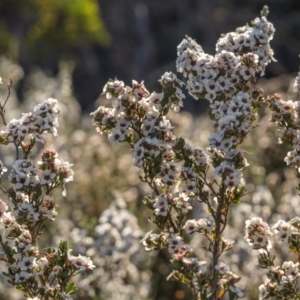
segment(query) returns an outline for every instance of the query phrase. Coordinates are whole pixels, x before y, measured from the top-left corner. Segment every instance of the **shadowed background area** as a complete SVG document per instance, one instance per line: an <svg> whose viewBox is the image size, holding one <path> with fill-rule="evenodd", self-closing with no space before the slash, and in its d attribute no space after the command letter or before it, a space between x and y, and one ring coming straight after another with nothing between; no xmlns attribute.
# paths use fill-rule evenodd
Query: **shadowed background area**
<svg viewBox="0 0 300 300"><path fill-rule="evenodd" d="M0 53L20 64L27 75L34 67L40 67L50 75L57 75L59 62L63 60L72 61L76 64L72 73L73 87L76 97L85 111L91 111L94 103L107 80L116 76L129 84L133 78L139 81L144 80L149 88L153 88L164 71L175 71L176 47L185 35L193 37L209 53L213 54L216 41L220 35L243 25L257 17L264 4L269 5L270 11L269 19L276 27L275 39L272 44L278 63L268 66L266 77L272 77L298 71L300 46L300 2L296 0L255 0L248 2L237 0L210 0L171 0L167 1L151 0L87 0L83 1L77 0L2 0L0 4ZM21 80L18 87L19 99L23 98L23 88ZM195 107L187 107L189 111Z"/></svg>

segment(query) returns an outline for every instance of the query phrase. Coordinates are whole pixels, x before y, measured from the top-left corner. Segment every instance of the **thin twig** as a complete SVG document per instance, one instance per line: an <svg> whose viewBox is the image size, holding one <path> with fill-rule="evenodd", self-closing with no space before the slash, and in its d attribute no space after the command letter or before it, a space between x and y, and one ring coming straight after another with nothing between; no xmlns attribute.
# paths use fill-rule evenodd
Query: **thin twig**
<svg viewBox="0 0 300 300"><path fill-rule="evenodd" d="M5 118L5 107L10 97L11 93L11 88L13 83L13 79L11 75L9 75L9 83L7 84L8 92L7 96L3 105L1 103L0 106L0 115L2 119L4 125L7 126L7 122ZM19 155L18 146L15 140L13 143L15 147L16 151L16 160L20 159L19 158Z"/></svg>
<svg viewBox="0 0 300 300"><path fill-rule="evenodd" d="M6 104L7 103L11 93L11 88L13 83L13 79L11 75L9 75L9 83L7 85L8 90L8 94L4 103L2 107L4 113L4 108Z"/></svg>
<svg viewBox="0 0 300 300"><path fill-rule="evenodd" d="M2 118L3 122L3 123L6 127L7 123L5 117L5 107L7 103L11 93L11 89L13 82L12 76L10 74L9 79L9 83L7 84L8 92L6 99L3 105L1 103L0 106L0 114Z"/></svg>

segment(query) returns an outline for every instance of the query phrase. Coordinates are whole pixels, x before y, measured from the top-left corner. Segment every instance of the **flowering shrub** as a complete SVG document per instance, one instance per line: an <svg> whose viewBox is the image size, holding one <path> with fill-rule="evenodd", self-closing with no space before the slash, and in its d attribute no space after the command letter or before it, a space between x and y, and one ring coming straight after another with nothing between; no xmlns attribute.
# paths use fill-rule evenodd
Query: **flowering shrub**
<svg viewBox="0 0 300 300"><path fill-rule="evenodd" d="M6 201L1 201L1 258L7 265L6 279L28 297L39 299L72 299L76 284L81 291L78 299L98 297L106 299L144 299L150 297L149 279L150 273L144 270L147 260L137 247L138 239L147 251L166 249L169 253L172 270L167 279L184 282L192 292L195 299L234 299L245 296L249 299L276 297L282 299L297 299L298 295L299 209L295 180L287 168L283 172L287 180L280 187L278 174L274 171L266 176L270 169L270 157L259 158L255 153L276 151L271 139L276 135L268 122L270 111L259 117L259 108L268 106L272 114L271 120L278 126L281 141L293 147L284 160L299 173L298 152L298 102L285 101L277 94L265 97L257 82L257 74L261 74L274 55L269 44L275 31L271 23L267 22L265 9L261 18L255 19L252 23L222 37L218 42L216 56L205 54L200 46L187 36L178 47L177 70L184 75L182 80L172 73L165 73L160 80L162 92L149 92L143 84L133 81L132 88L117 79L110 80L104 88L104 94L113 108L101 106L92 114L99 133L107 133L109 141L118 147L107 145L104 136L94 136L71 96L69 73L64 68L56 81L38 72L30 77L36 87L27 94L31 106L37 99L48 99L43 105L37 103L33 111L17 119L15 97L9 86L10 97L1 101L2 117L6 127L0 134L1 142L7 145L2 152L3 158L1 187ZM118 200L103 212L96 229L90 227L97 224L92 217L85 223L82 211L88 210L91 216L98 216L98 210L111 196L108 191L113 187L123 191L127 202L151 190L143 202L151 213L149 220L157 226L142 238L136 219L126 209L122 200ZM183 87L197 100L206 99L209 103L209 115L212 125L202 118L192 126L190 117L183 113L180 118L172 116L172 110L178 113L184 101ZM93 262L88 257L72 255L65 242L60 243L58 248L48 247L44 249L38 244L42 239L50 221L55 219L61 223L52 232L56 241L72 238L74 251L90 256ZM71 186L73 178L73 169L77 175L76 184L69 189L67 200L59 204L62 214L57 215L54 196L57 189L65 193L65 183ZM128 154L120 142L128 143L133 155L133 164L140 169L139 179L146 187L136 182L136 175L129 166ZM190 129L177 135L189 136L189 140L175 136L175 123ZM71 279L74 274L96 267L92 275ZM57 134L59 110L64 123ZM42 141L56 150L41 150ZM299 75L294 84L294 91L299 92ZM203 148L205 135L208 137L207 149ZM253 129L258 124L263 137ZM246 159L247 151L255 154L249 156L250 166ZM17 72L17 78L23 74L15 65ZM51 142L47 133L51 133L55 138ZM58 108L57 101L51 98L62 98ZM210 125L215 132L207 134ZM3 176L9 172L7 184ZM77 199L70 203L66 202L71 198ZM242 230L246 223L246 236ZM34 158L41 152L40 160ZM246 248L247 242L253 250ZM74 162L73 166L65 160Z"/></svg>
<svg viewBox="0 0 300 300"><path fill-rule="evenodd" d="M41 248L58 245L61 240L68 240L68 244L73 250L74 255L79 253L91 257L96 268L93 272L83 272L82 276L71 279L79 289L78 293L71 295L75 299L91 299L98 296L108 299L112 293L118 293L131 300L131 295L144 297L150 290L151 271L147 269L151 263L151 258L138 250L141 233L131 214L124 208L120 209L126 220L128 216L128 225L124 234L135 236L136 240L131 239L133 251L130 255L123 251L123 262L127 264L128 273L124 275L124 265L117 265L118 251L111 253L115 255L110 259L110 253L103 255L97 248L100 243L91 244L92 237L97 240L95 229L99 215L113 198L112 190L117 189L123 192L124 198L132 209L133 204L131 196L143 193L137 181L139 176L129 167L131 163L124 148L117 149L110 146L103 137L101 148L98 147L99 137L91 126L90 116L81 114L78 104L71 91L71 75L72 65L62 64L60 74L55 78L50 77L38 70L25 78L25 85L29 87L26 92L26 99L21 104L17 101L14 89L22 75L22 69L2 57L0 61L0 73L12 72L14 84L11 90L10 98L6 105L6 115L12 118L18 115L22 115L22 111L29 110L42 99L53 98L61 99L59 103L59 121L58 136L48 135L44 136L45 143L36 143L31 152L31 158L40 155L46 145L48 149L56 149L64 161L73 161L72 169L76 175L72 182L68 182L68 191L64 201L57 201L59 213L56 217L56 222L48 222L43 229L43 234L39 236L39 243ZM24 299L23 295L7 284L7 278L0 277L0 299ZM14 149L10 144L1 148L1 158L7 167L15 161ZM105 284L103 274L110 268L117 274L123 274L121 281L117 276L109 277L109 273L105 274L111 288ZM53 195L56 199L60 196L59 189L53 189ZM6 172L2 178L5 186L7 178ZM114 284L118 285L119 289L111 290ZM5 264L0 261L1 269L4 270ZM136 290L135 285L140 283L140 289ZM78 244L80 239L82 247ZM128 232L132 228L132 233Z"/></svg>
<svg viewBox="0 0 300 300"><path fill-rule="evenodd" d="M7 189L2 182L0 188L8 201L8 203L0 199L0 260L7 262L7 271L2 273L7 278L8 282L24 293L24 296L39 299L72 299L71 295L76 292L76 287L70 278L83 271L91 270L95 267L89 257L83 256L73 256L65 241L61 241L57 249L50 247L46 249L40 248L38 241L40 236L48 221L54 221L57 215L56 208L57 204L51 193L54 189L61 189L64 196L66 196L65 183L73 180L73 174L72 165L60 158L55 150L43 149L40 160L34 163L31 156L32 150L37 142L44 142L44 134L49 133L57 136L58 118L59 110L57 104L57 100L50 98L43 103L34 107L33 111L22 115L21 119L14 119L7 121L5 111L7 102L9 99L12 82L10 77L7 99L0 105L0 114L6 129L0 132L0 143L4 145L13 144L15 149L15 161L12 166L8 179L12 186ZM6 167L0 162L1 175L7 171Z"/></svg>
<svg viewBox="0 0 300 300"><path fill-rule="evenodd" d="M225 237L226 227L230 226L231 207L240 205L241 198L246 195L246 184L243 177L243 170L249 165L244 155L245 151L240 146L253 129L258 110L262 105L267 105L273 113L271 121L276 123L280 132L280 141L288 142L293 148L284 160L292 165L300 172L298 143L299 137L298 112L298 102L285 101L277 94L265 97L262 90L256 86L257 74L263 75L266 65L275 58L269 43L272 39L275 31L273 25L267 20L268 8L264 7L261 18L257 18L249 25L237 28L235 32L227 34L220 38L216 46L217 54L213 56L206 54L198 44L187 36L178 47L177 70L184 75L185 81L179 80L175 74L165 73L160 80L162 93L149 92L142 82L132 81L132 88L117 79L112 79L104 86L104 94L112 103L112 108L100 106L92 115L97 131L102 134L107 132L110 142L117 144L125 141L133 151L133 164L141 169L140 180L149 186L153 193L144 198L144 203L152 212L150 219L158 228L158 232L149 231L141 241L147 251L167 249L170 255L170 261L173 270L168 279L178 280L187 284L191 290L195 299L220 299L226 297L233 300L244 296L237 284L242 278L231 269L236 268L222 261L225 252L232 251L234 241ZM268 224L257 216L246 221L246 230L245 241L257 251L259 267L267 269L267 278L263 284L259 286L259 299L265 299L274 296L284 299L295 299L299 297L297 286L299 262L286 261L280 266L275 265L275 256L271 255L272 244L270 238L273 234ZM173 127L166 114L172 109L177 113L183 105L183 87L197 100L204 99L209 100L209 115L213 123L215 132L210 135L207 151L194 147L181 138L176 137L172 132ZM288 243L290 249L299 254L299 217L286 222L280 218L272 228L279 241ZM201 245L202 252L198 257L192 249L189 236L199 234L203 237ZM206 212L206 216L200 219L201 211L195 218L191 218L198 203ZM294 90L299 92L299 74L294 85ZM203 254L205 250L209 255Z"/></svg>

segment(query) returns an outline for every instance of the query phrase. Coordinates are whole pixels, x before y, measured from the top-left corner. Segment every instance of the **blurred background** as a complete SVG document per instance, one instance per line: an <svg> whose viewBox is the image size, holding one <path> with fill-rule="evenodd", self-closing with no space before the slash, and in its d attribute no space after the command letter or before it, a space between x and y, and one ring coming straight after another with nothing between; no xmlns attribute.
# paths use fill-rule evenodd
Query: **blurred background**
<svg viewBox="0 0 300 300"><path fill-rule="evenodd" d="M280 74L298 71L300 46L300 2L296 0L254 0L250 2L238 0L184 0L170 0L166 1L154 0L39 0L0 0L0 53L20 64L26 75L37 66L50 75L57 76L59 63L63 60L75 62L72 74L72 88L83 110L90 112L107 79L117 77L129 84L132 79L144 80L149 88L153 87L164 71L175 71L176 47L186 35L193 37L208 53L213 54L216 42L220 35L233 30L258 16L264 4L269 5L270 11L269 19L276 27L275 39L272 44L278 63L273 63L268 67L266 77L271 78ZM18 94L21 100L24 95L23 79L18 84Z"/></svg>
<svg viewBox="0 0 300 300"><path fill-rule="evenodd" d="M186 34L192 37L210 54L214 54L216 41L222 33L232 31L259 16L263 5L268 4L270 11L269 19L277 29L272 44L277 61L270 64L267 69L265 78L257 83L269 94L281 91L283 98L295 99L297 95L291 93L291 85L299 69L300 37L300 0L253 0L249 2L238 0L170 0L166 1L156 0L0 0L0 75L6 84L10 73L15 80L11 96L6 109L8 120L21 117L21 113L31 111L33 106L50 97L58 98L61 111L58 138L48 137L45 145L38 145L32 155L36 162L43 147L56 149L61 157L73 164L75 174L74 182L67 185L67 199L57 193L58 219L45 234L42 243L55 245L62 239L68 239L75 253L90 255L97 265L96 271L76 280L81 291L75 299L112 300L148 300L191 299L190 290L177 282L165 281L170 272L167 252L146 254L138 242L146 231L156 228L146 221L149 213L143 206L142 199L149 191L138 179L138 169L132 167L132 152L124 145L110 145L107 138L96 133L91 123L90 112L96 109L95 103L108 79L116 77L131 86L131 79L144 80L148 90L158 89L157 81L165 71L175 71L176 48ZM243 241L245 219L258 215L273 224L280 218L288 219L300 214L298 192L294 189L298 182L292 169L287 168L283 160L288 149L282 145L278 147L276 129L269 123L270 113L263 108L259 115L259 126L246 141L244 146L247 151L251 167L246 170L245 176L249 193L241 204L232 210L227 236L238 242L233 253L223 259L234 267L233 271L243 277L239 285L245 293L245 299L258 299L257 287L263 280L264 270L258 270L255 255ZM203 106L188 97L180 115L169 115L177 136L183 136L193 145L203 148L207 147L207 138L213 129L209 118L203 114ZM20 293L10 289L5 278L0 277L0 299L24 299ZM13 148L0 146L0 158L10 171L14 159ZM200 236L195 234L190 242L200 260L210 260L202 249ZM275 245L280 259L286 259L290 253L279 245ZM191 218L207 217L207 211L199 206ZM0 100L3 104L7 94L6 85L0 85Z"/></svg>

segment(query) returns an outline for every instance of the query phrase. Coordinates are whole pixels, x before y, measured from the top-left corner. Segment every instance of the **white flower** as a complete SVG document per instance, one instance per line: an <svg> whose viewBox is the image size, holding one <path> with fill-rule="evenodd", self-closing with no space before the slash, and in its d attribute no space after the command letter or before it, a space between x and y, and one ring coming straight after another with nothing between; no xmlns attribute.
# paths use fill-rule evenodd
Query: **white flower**
<svg viewBox="0 0 300 300"><path fill-rule="evenodd" d="M78 255L80 256L69 256L69 260L74 266L80 270L90 270L95 268L95 266L92 261L89 257Z"/></svg>
<svg viewBox="0 0 300 300"><path fill-rule="evenodd" d="M171 125L170 121L164 118L161 122L160 120L159 126L155 126L153 127L159 130L159 131L168 132L172 129L175 128Z"/></svg>
<svg viewBox="0 0 300 300"><path fill-rule="evenodd" d="M116 128L111 131L108 136L110 142L115 143L113 144L118 144L120 142L124 141L125 137L125 136L121 131L120 129L116 127Z"/></svg>
<svg viewBox="0 0 300 300"><path fill-rule="evenodd" d="M228 265L222 262L219 262L215 267L215 268L220 274L224 274L230 271L230 269Z"/></svg>
<svg viewBox="0 0 300 300"><path fill-rule="evenodd" d="M119 93L123 90L124 86L125 86L123 81L120 81L116 79L111 81L110 81L104 86L103 91L106 95L109 100L112 91L114 93Z"/></svg>
<svg viewBox="0 0 300 300"><path fill-rule="evenodd" d="M168 214L168 200L165 194L160 194L159 196L154 199L154 205L152 206L156 209L154 211L156 215L160 215L165 216Z"/></svg>
<svg viewBox="0 0 300 300"><path fill-rule="evenodd" d="M286 242L292 234L292 232L293 226L289 223L286 222L282 220L279 220L272 228L276 231L275 233L278 241Z"/></svg>
<svg viewBox="0 0 300 300"><path fill-rule="evenodd" d="M183 214L189 213L188 212L188 211L193 209L194 208L190 205L191 204L185 201L183 201L179 198L177 198L176 205L176 207L180 209Z"/></svg>
<svg viewBox="0 0 300 300"><path fill-rule="evenodd" d="M43 275L44 270L45 270L49 263L47 259L44 257L41 258L36 261L35 269L34 267L35 274L42 275Z"/></svg>
<svg viewBox="0 0 300 300"><path fill-rule="evenodd" d="M73 300L72 296L68 293L66 292L60 292L58 293L61 298L59 299L66 300Z"/></svg>
<svg viewBox="0 0 300 300"><path fill-rule="evenodd" d="M68 182L73 181L73 177L74 173L72 169L70 168L74 165L72 164L71 164L58 158L55 158L55 166L58 170L58 173L60 177L63 181L64 182Z"/></svg>
<svg viewBox="0 0 300 300"><path fill-rule="evenodd" d="M299 273L299 263L293 263L292 261L288 261L283 263L282 268L285 272L285 275L288 279L288 281L292 281L296 279L300 274Z"/></svg>
<svg viewBox="0 0 300 300"><path fill-rule="evenodd" d="M199 227L198 226L196 220L190 220L186 221L186 222L183 228L188 234L191 234L197 231Z"/></svg>
<svg viewBox="0 0 300 300"><path fill-rule="evenodd" d="M51 171L53 170L49 169L44 169L46 170L41 170L43 171L39 173L40 181L41 185L50 184L51 184L52 180L56 177L56 174Z"/></svg>
<svg viewBox="0 0 300 300"><path fill-rule="evenodd" d="M268 290L266 285L265 284L261 284L259 287L259 300L262 300L267 298L268 296Z"/></svg>
<svg viewBox="0 0 300 300"><path fill-rule="evenodd" d="M21 273L16 273L13 281L17 283L22 282L28 279L33 276L32 274L24 271L19 272Z"/></svg>
<svg viewBox="0 0 300 300"><path fill-rule="evenodd" d="M15 217L12 212L7 212L9 213L4 212L2 215L2 224L6 227L4 228L9 228L16 224L15 219Z"/></svg>

